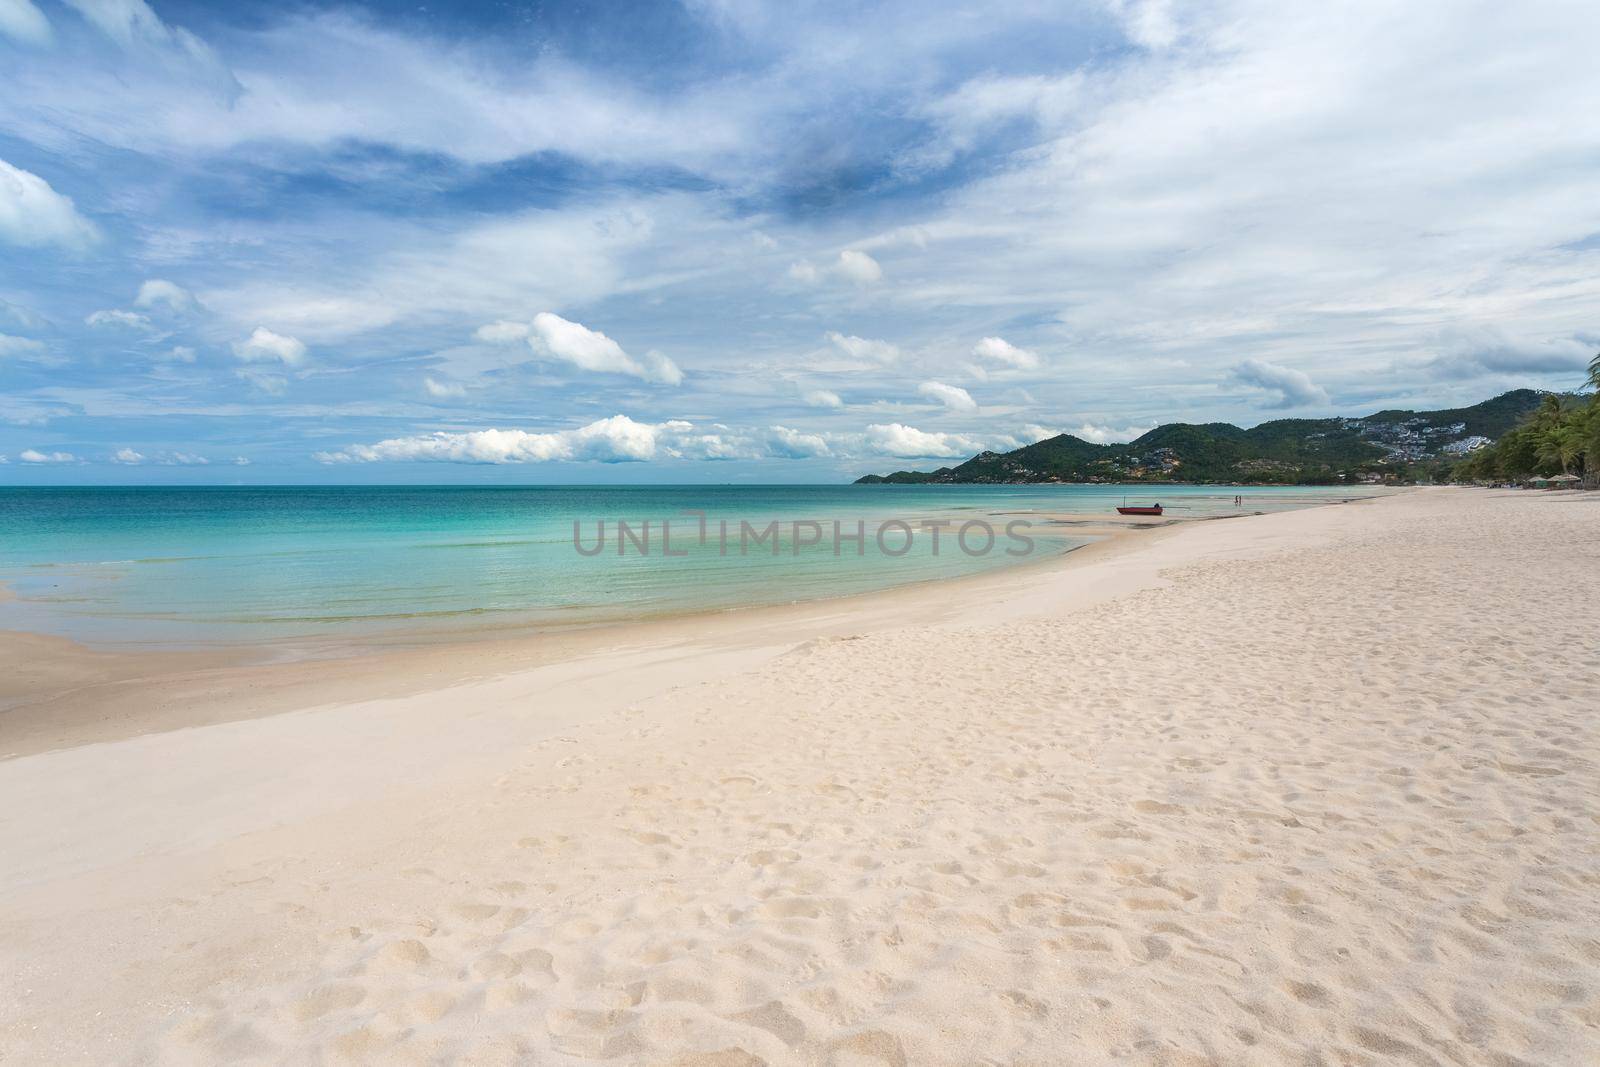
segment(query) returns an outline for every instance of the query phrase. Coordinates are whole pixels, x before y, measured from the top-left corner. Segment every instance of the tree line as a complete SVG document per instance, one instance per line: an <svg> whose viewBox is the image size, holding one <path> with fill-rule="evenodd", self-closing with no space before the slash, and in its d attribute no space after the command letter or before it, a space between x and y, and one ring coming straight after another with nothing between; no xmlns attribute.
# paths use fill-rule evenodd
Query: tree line
<svg viewBox="0 0 1600 1067"><path fill-rule="evenodd" d="M1590 485L1600 481L1600 391L1583 398L1557 394L1547 395L1537 410L1494 443L1476 451L1455 466L1452 475L1457 482L1511 482L1566 473L1583 478ZM1589 363L1587 385L1600 390L1600 358L1600 353Z"/></svg>

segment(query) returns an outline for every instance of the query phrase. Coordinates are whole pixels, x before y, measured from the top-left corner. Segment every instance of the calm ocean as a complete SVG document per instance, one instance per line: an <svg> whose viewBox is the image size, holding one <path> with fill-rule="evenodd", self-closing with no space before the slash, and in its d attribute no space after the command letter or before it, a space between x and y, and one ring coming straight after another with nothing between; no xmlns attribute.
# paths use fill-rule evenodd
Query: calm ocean
<svg viewBox="0 0 1600 1067"><path fill-rule="evenodd" d="M57 634L105 646L192 646L330 638L395 631L554 627L821 598L988 570L1070 550L1084 543L1070 527L1048 526L1044 513L1107 513L1124 498L1185 506L1174 518L1235 512L1234 493L1244 494L1246 511L1276 510L1362 495L1359 489L1047 486L895 487L869 486L0 488L0 628ZM936 554L929 530L908 539L892 523L942 518L990 521L998 537L992 550L977 556L958 549L948 528ZM652 527L648 556L633 542L619 555L616 520ZM758 532L776 519L780 543L739 546L740 522ZM1003 528L1016 519L1031 521L1034 550L1024 557ZM795 546L797 519L820 523L820 544ZM848 540L835 556L832 522L848 537L865 523L864 555ZM606 521L605 550L588 557L574 548L574 522L583 548L594 550L600 520ZM673 557L662 555L660 525L671 519ZM707 539L699 541L699 520L690 511L706 513ZM968 547L982 548L981 529L974 526ZM730 525L725 554L718 535L723 521Z"/></svg>

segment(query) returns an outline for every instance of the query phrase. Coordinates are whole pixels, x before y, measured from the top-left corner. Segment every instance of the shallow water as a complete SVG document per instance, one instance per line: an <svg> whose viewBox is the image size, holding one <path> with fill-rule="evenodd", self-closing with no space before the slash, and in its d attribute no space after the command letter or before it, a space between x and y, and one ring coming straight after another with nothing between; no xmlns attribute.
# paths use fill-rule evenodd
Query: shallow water
<svg viewBox="0 0 1600 1067"><path fill-rule="evenodd" d="M1069 526L1050 525L1045 515L1065 513L1111 514L1116 503L1161 500L1177 519L1236 513L1234 494L1244 496L1243 512L1278 510L1364 495L1361 489L1066 486L905 486L365 487L0 488L0 580L13 596L0 601L0 628L57 634L102 645L196 646L462 627L553 627L821 598L985 571L1071 550L1086 541ZM966 552L953 540L957 527L974 519L991 524L997 539L986 553L984 527L969 527ZM1004 533L1007 522L1029 523L1033 548ZM949 518L938 539L920 523ZM670 522L670 556L663 554L662 521ZM753 540L776 520L776 540ZM634 535L619 548L618 520Z"/></svg>

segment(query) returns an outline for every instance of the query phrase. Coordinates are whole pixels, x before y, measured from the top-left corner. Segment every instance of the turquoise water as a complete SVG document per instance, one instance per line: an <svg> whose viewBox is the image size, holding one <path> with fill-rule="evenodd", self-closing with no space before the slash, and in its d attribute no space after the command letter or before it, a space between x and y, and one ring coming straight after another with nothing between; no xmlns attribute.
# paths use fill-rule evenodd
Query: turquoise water
<svg viewBox="0 0 1600 1067"><path fill-rule="evenodd" d="M989 570L1068 551L1086 542L1068 526L1049 524L1049 513L1107 513L1128 494L1133 503L1161 499L1176 518L1235 513L1234 493L1245 496L1245 511L1276 510L1360 495L1357 489L1038 486L886 487L881 486L665 487L414 487L0 488L0 581L11 596L0 600L0 628L57 634L100 645L173 646L275 642L421 631L555 627L828 597ZM970 527L966 553L953 543L954 526L941 531L939 549L921 521L991 522L998 539L985 554L983 527ZM741 522L757 533L776 520L776 539L740 547ZM1003 531L1012 520L1031 524L1032 551ZM832 543L835 520L846 538L862 526L865 544ZM635 536L618 550L617 521L627 521ZM661 521L671 521L671 557L662 554ZM806 545L813 531L794 522L817 521L820 544ZM649 523L648 555L636 540ZM706 513L705 542L698 519L686 511Z"/></svg>

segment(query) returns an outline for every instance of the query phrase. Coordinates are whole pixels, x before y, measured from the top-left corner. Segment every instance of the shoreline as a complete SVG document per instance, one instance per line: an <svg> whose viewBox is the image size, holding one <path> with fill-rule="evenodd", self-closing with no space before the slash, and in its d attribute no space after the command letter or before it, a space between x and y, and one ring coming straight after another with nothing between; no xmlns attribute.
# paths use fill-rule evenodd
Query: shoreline
<svg viewBox="0 0 1600 1067"><path fill-rule="evenodd" d="M1036 513L1041 521L1090 539L1087 543L983 572L919 579L879 589L779 603L759 604L531 630L516 626L407 631L313 641L298 639L197 649L102 648L55 635L0 631L0 761L50 750L291 711L316 698L401 697L427 689L602 654L622 645L662 649L711 641L732 641L740 631L773 635L790 627L812 637L827 635L843 612L881 618L912 611L949 612L950 597L1001 594L1036 573L1086 564L1141 543L1152 543L1190 525L1295 513L1287 510L1185 519L1109 518L1100 514ZM1315 504L1296 511L1369 503L1377 496Z"/></svg>
<svg viewBox="0 0 1600 1067"><path fill-rule="evenodd" d="M262 658L251 645L205 650L106 650L52 635L0 630L0 761L51 750L282 713L327 699L394 698L454 684L601 655L621 647L663 650L715 642L729 643L793 629L799 641L849 627L839 616L857 612L872 620L919 610L933 616L950 611L948 596L993 594L1036 572L1096 560L1133 537L1150 538L1195 520L1117 522L1080 516L1094 525L1073 533L1098 539L1065 551L979 573L918 580L881 589L785 603L755 605L522 632L495 633L490 630L412 631L387 637L325 641L309 654Z"/></svg>
<svg viewBox="0 0 1600 1067"><path fill-rule="evenodd" d="M0 630L0 762L48 751L273 715L328 701L406 697L440 687L601 656L623 647L669 651L756 641L809 640L860 626L848 620L854 614L883 628L918 611L927 619L948 620L958 597L1007 597L1034 576L1069 569L1153 544L1189 527L1369 504L1414 490L1322 502L1288 510L1181 518L1109 517L1099 513L1030 512L1042 522L1090 540L1068 549L981 572L915 580L883 588L780 603L757 604L538 629L513 626L404 631L321 640L289 639L206 648L106 649L54 635Z"/></svg>

